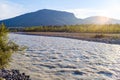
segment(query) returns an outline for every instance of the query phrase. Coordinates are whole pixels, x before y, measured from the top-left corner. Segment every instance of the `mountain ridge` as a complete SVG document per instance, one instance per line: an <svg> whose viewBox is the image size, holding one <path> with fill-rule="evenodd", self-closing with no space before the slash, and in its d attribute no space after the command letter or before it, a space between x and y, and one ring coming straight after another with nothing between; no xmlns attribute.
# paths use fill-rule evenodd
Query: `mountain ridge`
<svg viewBox="0 0 120 80"><path fill-rule="evenodd" d="M43 10L39 10L35 12L28 13L14 17L9 19L1 20L0 23L2 23L2 22L6 24L6 26L11 27L24 27L37 26L41 26L56 25L69 25L84 24L120 24L120 20L115 19L102 16L93 16L83 19L82 19L75 17L76 16L72 13L65 11L52 10L48 9L41 9Z"/></svg>

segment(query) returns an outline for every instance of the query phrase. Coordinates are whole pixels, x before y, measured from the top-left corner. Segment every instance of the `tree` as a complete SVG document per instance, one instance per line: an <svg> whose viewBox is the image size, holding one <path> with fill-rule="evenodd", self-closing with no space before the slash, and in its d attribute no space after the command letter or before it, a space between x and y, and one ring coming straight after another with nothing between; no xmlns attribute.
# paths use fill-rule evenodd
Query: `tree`
<svg viewBox="0 0 120 80"><path fill-rule="evenodd" d="M9 31L5 26L3 23L1 24L0 25L0 69L2 69L8 66L8 65L11 60L11 58L12 54L19 50L19 46L13 42L8 40L8 35Z"/></svg>

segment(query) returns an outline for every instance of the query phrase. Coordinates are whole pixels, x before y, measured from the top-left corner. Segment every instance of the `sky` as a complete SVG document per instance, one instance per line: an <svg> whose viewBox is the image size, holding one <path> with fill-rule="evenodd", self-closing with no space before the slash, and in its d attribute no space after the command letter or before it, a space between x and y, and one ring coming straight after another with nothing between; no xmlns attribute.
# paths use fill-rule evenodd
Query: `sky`
<svg viewBox="0 0 120 80"><path fill-rule="evenodd" d="M36 11L42 9L50 9L64 11L70 12L74 13L77 18L83 18L81 19L86 18L92 16L104 16L112 18L120 19L120 0L0 0L0 20L5 19L11 18L19 15L27 13Z"/></svg>

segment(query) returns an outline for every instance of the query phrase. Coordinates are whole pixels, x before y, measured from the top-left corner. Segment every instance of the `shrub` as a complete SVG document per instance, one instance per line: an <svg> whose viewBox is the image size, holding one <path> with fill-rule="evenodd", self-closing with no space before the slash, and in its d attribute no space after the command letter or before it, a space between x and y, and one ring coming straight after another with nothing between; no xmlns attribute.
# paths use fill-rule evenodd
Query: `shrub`
<svg viewBox="0 0 120 80"><path fill-rule="evenodd" d="M96 38L104 38L106 36L102 34L97 34L93 37Z"/></svg>
<svg viewBox="0 0 120 80"><path fill-rule="evenodd" d="M0 25L0 69L2 69L8 66L8 65L11 60L11 56L14 52L18 51L19 47L18 45L13 42L8 40L8 35L9 31L8 30L3 23Z"/></svg>

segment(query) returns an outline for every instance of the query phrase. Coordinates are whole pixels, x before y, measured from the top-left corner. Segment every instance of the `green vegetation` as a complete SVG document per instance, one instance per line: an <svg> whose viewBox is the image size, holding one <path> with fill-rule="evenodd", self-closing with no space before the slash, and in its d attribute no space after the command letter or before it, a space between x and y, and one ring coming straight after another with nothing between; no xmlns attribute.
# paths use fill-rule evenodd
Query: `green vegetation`
<svg viewBox="0 0 120 80"><path fill-rule="evenodd" d="M0 69L2 69L8 66L9 63L11 59L11 55L15 52L19 50L19 46L13 42L8 40L8 36L7 36L9 32L7 28L6 28L4 24L1 24L0 27Z"/></svg>
<svg viewBox="0 0 120 80"><path fill-rule="evenodd" d="M120 25L118 24L110 24L102 25L88 24L83 24L81 25L74 25L66 26L68 25L62 26L44 26L32 27L28 27L22 30L22 31L29 32L76 32L91 33L120 33Z"/></svg>
<svg viewBox="0 0 120 80"><path fill-rule="evenodd" d="M96 36L95 34L93 38L102 38L107 37L103 34L96 34Z"/></svg>

